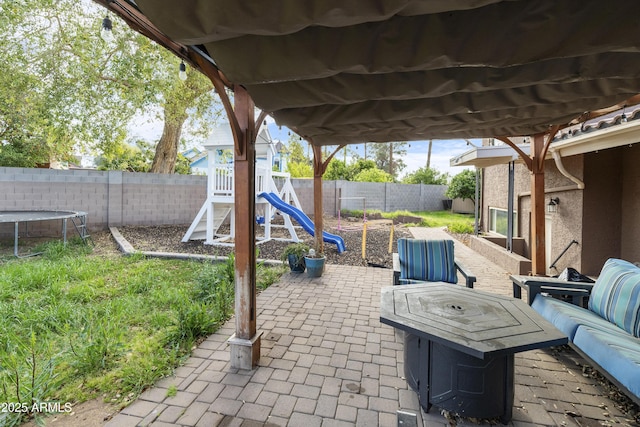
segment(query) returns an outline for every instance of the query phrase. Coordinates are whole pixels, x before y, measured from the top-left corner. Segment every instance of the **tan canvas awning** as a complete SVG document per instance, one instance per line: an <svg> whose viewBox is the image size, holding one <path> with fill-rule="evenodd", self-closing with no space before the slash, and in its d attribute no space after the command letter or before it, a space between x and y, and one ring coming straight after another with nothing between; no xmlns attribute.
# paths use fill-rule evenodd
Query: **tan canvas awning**
<svg viewBox="0 0 640 427"><path fill-rule="evenodd" d="M563 125L590 111L621 103L640 92L640 19L640 1L541 1L451 0L432 1L400 0L374 1L296 0L231 2L218 0L139 0L135 2L150 21L175 42L198 47L208 54L230 82L245 86L258 107L272 114L278 124L286 125L317 144L529 135L547 131L551 124Z"/></svg>

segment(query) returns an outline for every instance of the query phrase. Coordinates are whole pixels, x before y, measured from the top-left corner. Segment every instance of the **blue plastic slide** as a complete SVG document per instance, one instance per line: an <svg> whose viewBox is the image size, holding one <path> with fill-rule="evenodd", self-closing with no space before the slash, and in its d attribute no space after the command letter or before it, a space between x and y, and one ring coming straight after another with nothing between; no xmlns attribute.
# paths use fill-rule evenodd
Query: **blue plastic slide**
<svg viewBox="0 0 640 427"><path fill-rule="evenodd" d="M259 194L259 197L263 197L272 205L282 212L291 216L310 234L314 237L314 224L304 212L291 205L286 203L275 193L270 193L264 192ZM344 240L339 236L323 231L323 241L330 243L335 244L339 253L345 252L345 247Z"/></svg>

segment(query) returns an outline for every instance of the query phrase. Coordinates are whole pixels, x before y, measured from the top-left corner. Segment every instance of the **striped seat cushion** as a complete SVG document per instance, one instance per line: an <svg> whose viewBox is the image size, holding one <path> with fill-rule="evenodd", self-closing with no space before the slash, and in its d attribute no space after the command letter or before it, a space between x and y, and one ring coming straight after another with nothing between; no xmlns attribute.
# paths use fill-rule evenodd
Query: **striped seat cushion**
<svg viewBox="0 0 640 427"><path fill-rule="evenodd" d="M610 258L604 265L591 293L589 301L589 309L636 337L640 337L640 268L626 261Z"/></svg>
<svg viewBox="0 0 640 427"><path fill-rule="evenodd" d="M457 283L457 275L454 257L454 242L451 240L429 240L407 239L402 238L398 240L398 252L400 264L400 279L405 283L412 281L439 281L453 283Z"/></svg>

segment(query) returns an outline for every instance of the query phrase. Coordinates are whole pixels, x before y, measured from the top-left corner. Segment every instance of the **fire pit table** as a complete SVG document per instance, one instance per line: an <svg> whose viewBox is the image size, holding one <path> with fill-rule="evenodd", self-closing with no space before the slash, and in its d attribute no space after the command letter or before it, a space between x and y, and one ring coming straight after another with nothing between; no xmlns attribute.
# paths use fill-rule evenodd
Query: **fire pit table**
<svg viewBox="0 0 640 427"><path fill-rule="evenodd" d="M522 301L511 298L445 283L396 286L382 289L380 321L406 332L404 352L405 375L410 386L418 393L421 406L428 412L432 405L467 417L488 418L499 417L505 425L511 419L514 395L514 353L567 343L567 337Z"/></svg>

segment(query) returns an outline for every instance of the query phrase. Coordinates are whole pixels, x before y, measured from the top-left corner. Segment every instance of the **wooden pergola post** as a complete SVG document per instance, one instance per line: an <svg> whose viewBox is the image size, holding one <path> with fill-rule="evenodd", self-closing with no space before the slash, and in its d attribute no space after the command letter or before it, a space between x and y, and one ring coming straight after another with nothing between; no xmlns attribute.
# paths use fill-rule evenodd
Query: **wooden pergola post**
<svg viewBox="0 0 640 427"><path fill-rule="evenodd" d="M545 240L545 212L544 157L546 153L545 147L544 134L534 135L530 153L532 161L531 166L531 244L532 275L546 275Z"/></svg>
<svg viewBox="0 0 640 427"><path fill-rule="evenodd" d="M315 249L318 254L324 253L324 242L322 237L323 231L323 198L322 177L326 169L326 165L322 162L322 151L320 146L312 145L313 155L314 183L313 187L314 191L314 229Z"/></svg>
<svg viewBox="0 0 640 427"><path fill-rule="evenodd" d="M232 367L239 369L251 369L256 366L260 357L260 335L256 329L256 265L255 240L255 153L256 125L254 119L254 103L243 87L236 85L234 89L234 98L235 106L233 112L237 127L233 126L235 147L234 155L235 249L235 318L236 332L229 340Z"/></svg>
<svg viewBox="0 0 640 427"><path fill-rule="evenodd" d="M201 56L193 54L189 58L212 82L224 106L234 138L234 205L235 243L235 316L236 333L229 339L230 351L230 364L235 369L253 369L258 363L260 356L261 336L256 327L256 267L255 232L255 142L259 125L266 118L266 113L262 112L257 120L254 120L255 105L245 88L240 85L233 85L234 105L232 105L226 91L227 86L231 86L217 68Z"/></svg>
<svg viewBox="0 0 640 427"><path fill-rule="evenodd" d="M548 134L541 133L534 135L530 150L530 155L525 154L513 141L506 137L499 137L495 138L504 142L515 150L523 160L531 173L531 221L530 225L531 233L531 249L532 271L532 275L546 275L545 243L545 206L544 163L547 152L552 141L559 129L559 126L553 126ZM547 138L545 143L545 134Z"/></svg>

